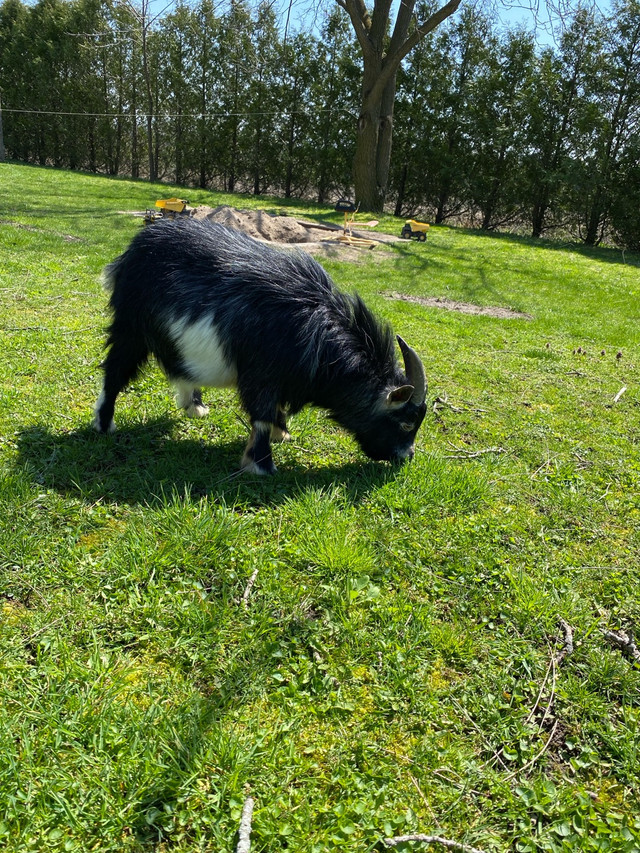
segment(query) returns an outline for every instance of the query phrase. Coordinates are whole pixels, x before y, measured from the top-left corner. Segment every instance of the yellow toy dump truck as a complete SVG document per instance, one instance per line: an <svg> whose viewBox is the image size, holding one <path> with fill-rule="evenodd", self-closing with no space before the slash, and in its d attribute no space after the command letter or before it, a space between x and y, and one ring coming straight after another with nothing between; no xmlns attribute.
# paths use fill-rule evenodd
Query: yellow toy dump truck
<svg viewBox="0 0 640 853"><path fill-rule="evenodd" d="M185 212L189 201L173 197L168 199L163 199L155 201L155 207L159 209L158 211L146 209L144 220L146 224L150 224L159 219L166 218L172 219Z"/></svg>
<svg viewBox="0 0 640 853"><path fill-rule="evenodd" d="M406 220L401 232L401 238L406 239L410 239L415 236L418 241L422 242L426 241L428 231L430 227L429 224L420 222L415 220Z"/></svg>

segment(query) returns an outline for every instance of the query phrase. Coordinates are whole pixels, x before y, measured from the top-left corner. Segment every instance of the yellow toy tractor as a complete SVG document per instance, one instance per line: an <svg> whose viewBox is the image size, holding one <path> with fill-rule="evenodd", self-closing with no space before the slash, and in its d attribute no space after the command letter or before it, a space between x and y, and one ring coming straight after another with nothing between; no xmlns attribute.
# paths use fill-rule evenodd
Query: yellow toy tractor
<svg viewBox="0 0 640 853"><path fill-rule="evenodd" d="M426 241L428 231L430 227L429 224L420 222L415 220L406 220L401 232L401 238L406 239L410 239L415 236L420 243Z"/></svg>
<svg viewBox="0 0 640 853"><path fill-rule="evenodd" d="M156 210L147 209L144 218L145 224L150 224L159 219L166 218L172 219L181 214L185 213L189 201L173 197L168 199L163 199L155 201L155 207L160 210Z"/></svg>

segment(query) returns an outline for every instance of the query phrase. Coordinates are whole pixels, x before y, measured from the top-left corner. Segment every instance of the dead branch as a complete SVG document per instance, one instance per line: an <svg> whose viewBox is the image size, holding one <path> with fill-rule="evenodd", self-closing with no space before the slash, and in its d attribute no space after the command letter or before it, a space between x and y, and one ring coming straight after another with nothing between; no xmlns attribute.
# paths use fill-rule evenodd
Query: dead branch
<svg viewBox="0 0 640 853"><path fill-rule="evenodd" d="M416 789L425 807L433 819L436 820L434 813L430 806L428 801L417 780L410 772L409 777L412 783Z"/></svg>
<svg viewBox="0 0 640 853"><path fill-rule="evenodd" d="M572 654L574 650L573 639L573 628L564 619L560 618L558 622L559 627L564 631L564 645L556 657L555 662L558 666L564 659Z"/></svg>
<svg viewBox="0 0 640 853"><path fill-rule="evenodd" d="M429 845L436 844L458 853L484 853L484 851L474 847L439 836L420 834L411 834L409 835L399 836L392 838L384 838L384 844L388 847L395 847L403 843L410 842L418 842Z"/></svg>
<svg viewBox="0 0 640 853"><path fill-rule="evenodd" d="M447 455L443 458L456 459L474 459L486 454L492 453L497 454L503 454L507 452L503 447L490 447L485 449L474 451L469 451L462 449L456 449L457 453Z"/></svg>
<svg viewBox="0 0 640 853"><path fill-rule="evenodd" d="M436 415L440 409L447 408L455 413L472 412L485 414L489 410L478 407L474 407L463 403L463 406L456 406L449 402L446 393L442 396L437 396L434 401L433 410Z"/></svg>
<svg viewBox="0 0 640 853"><path fill-rule="evenodd" d="M623 655L635 663L640 665L640 651L630 635L623 631L617 632L601 629L606 640L613 646L619 649Z"/></svg>
<svg viewBox="0 0 640 853"><path fill-rule="evenodd" d="M247 797L243 807L238 835L239 836L236 853L250 853L250 846L251 826L254 801L252 797Z"/></svg>
<svg viewBox="0 0 640 853"><path fill-rule="evenodd" d="M553 668L553 657L551 657L544 678L537 695L535 703L525 721L525 724L529 724L533 719L540 703L548 680Z"/></svg>
<svg viewBox="0 0 640 853"><path fill-rule="evenodd" d="M436 415L440 408L447 408L456 413L460 413L464 411L464 409L449 403L445 395L444 397L437 396L434 401L433 410Z"/></svg>
<svg viewBox="0 0 640 853"><path fill-rule="evenodd" d="M248 607L248 600L252 589L257 577L259 569L256 568L249 579L245 589L241 600L244 607L246 610Z"/></svg>

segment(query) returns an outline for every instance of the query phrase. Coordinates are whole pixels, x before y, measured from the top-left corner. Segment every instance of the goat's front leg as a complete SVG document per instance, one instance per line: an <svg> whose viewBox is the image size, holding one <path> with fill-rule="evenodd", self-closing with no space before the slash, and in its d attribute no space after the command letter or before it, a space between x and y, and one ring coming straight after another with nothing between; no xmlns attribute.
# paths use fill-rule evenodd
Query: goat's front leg
<svg viewBox="0 0 640 853"><path fill-rule="evenodd" d="M270 421L252 420L252 427L250 437L241 462L241 468L247 472L262 475L275 474L277 470L273 462L271 451L271 433L274 425Z"/></svg>

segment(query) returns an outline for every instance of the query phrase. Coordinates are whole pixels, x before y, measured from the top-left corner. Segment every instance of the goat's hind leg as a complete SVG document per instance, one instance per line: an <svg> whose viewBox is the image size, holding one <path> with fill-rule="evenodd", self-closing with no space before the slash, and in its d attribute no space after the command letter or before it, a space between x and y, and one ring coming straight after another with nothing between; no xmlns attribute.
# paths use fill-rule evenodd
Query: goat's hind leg
<svg viewBox="0 0 640 853"><path fill-rule="evenodd" d="M271 441L278 443L292 440L287 428L286 417L286 412L282 406L278 405L276 413L276 418L275 422L272 426L271 433Z"/></svg>
<svg viewBox="0 0 640 853"><path fill-rule="evenodd" d="M144 344L132 344L124 340L114 339L112 334L111 346L107 356L103 363L104 375L103 389L95 405L93 425L98 432L105 433L115 431L115 424L113 419L116 397L136 376L141 366L148 359L148 350Z"/></svg>
<svg viewBox="0 0 640 853"><path fill-rule="evenodd" d="M209 407L203 403L201 389L184 380L174 380L177 404L179 408L183 409L188 417L197 418L205 417L209 412Z"/></svg>

